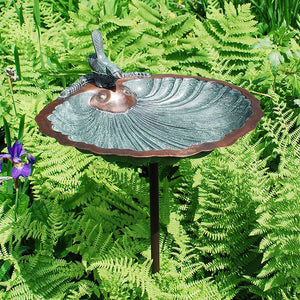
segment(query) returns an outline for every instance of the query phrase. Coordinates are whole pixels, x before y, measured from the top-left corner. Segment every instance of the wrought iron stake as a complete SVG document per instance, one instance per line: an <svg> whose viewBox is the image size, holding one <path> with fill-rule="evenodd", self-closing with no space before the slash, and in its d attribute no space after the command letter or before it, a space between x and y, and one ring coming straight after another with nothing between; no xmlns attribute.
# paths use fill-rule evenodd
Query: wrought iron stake
<svg viewBox="0 0 300 300"><path fill-rule="evenodd" d="M149 168L150 193L150 216L151 238L151 257L153 261L152 264L152 274L159 272L160 267L159 266L159 190L158 167L158 163L150 163Z"/></svg>

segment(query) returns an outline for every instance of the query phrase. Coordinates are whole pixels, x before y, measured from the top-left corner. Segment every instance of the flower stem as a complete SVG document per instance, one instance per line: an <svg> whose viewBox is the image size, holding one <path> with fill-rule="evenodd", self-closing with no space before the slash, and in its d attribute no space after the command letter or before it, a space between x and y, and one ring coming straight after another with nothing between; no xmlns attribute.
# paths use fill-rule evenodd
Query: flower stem
<svg viewBox="0 0 300 300"><path fill-rule="evenodd" d="M18 184L19 178L18 178L14 180L15 186L15 190L16 194L15 199L15 221L17 221L17 214L19 202L18 199L19 201L19 188Z"/></svg>
<svg viewBox="0 0 300 300"><path fill-rule="evenodd" d="M17 116L17 112L14 98L13 93L13 89L11 79L8 75L8 81L10 89L12 102L13 104L14 111L16 116Z"/></svg>

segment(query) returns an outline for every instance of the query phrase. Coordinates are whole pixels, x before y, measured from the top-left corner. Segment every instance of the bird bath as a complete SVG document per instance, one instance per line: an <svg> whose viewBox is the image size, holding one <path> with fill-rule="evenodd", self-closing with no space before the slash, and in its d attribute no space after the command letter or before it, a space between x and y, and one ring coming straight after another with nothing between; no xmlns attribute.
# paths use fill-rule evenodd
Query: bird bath
<svg viewBox="0 0 300 300"><path fill-rule="evenodd" d="M240 137L254 129L263 115L260 106L259 101L246 90L226 82L193 76L169 75L153 75L142 72L123 73L119 67L110 62L104 54L101 33L95 30L92 34L92 38L96 53L89 56L89 62L93 72L80 78L76 83L62 92L59 98L46 106L36 118L41 132L57 139L59 143L112 158L116 160L134 158L137 164L145 158L149 163L151 243L152 273L159 272L159 244L158 161L193 156L209 152L216 148L228 146L234 143Z"/></svg>

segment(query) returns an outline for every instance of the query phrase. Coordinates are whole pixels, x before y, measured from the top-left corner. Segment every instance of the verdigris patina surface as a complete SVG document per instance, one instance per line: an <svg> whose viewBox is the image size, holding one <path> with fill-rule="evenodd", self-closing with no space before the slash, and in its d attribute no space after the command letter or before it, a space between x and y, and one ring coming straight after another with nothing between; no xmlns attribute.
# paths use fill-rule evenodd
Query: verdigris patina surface
<svg viewBox="0 0 300 300"><path fill-rule="evenodd" d="M187 148L197 144L217 142L225 137L225 135L243 126L248 118L253 114L250 101L239 91L212 81L205 81L194 78L184 77L165 77L161 78L135 79L127 81L121 81L116 91L97 89L84 92L73 96L67 101L57 106L53 112L48 118L52 125L53 130L67 136L72 142L83 142L100 148L117 149L132 149L138 151L162 150L166 149L177 150ZM132 105L121 113L113 113L109 111L109 104L114 101L114 97L118 100L123 99L124 103L128 103L130 98Z"/></svg>

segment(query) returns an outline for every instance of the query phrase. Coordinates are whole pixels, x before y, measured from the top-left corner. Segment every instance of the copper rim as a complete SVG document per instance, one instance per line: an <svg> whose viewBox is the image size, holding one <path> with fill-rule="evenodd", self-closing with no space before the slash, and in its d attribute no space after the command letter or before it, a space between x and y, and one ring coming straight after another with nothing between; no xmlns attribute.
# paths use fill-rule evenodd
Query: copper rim
<svg viewBox="0 0 300 300"><path fill-rule="evenodd" d="M237 139L256 128L257 124L264 115L261 109L259 100L254 97L246 90L229 83L223 81L193 76L169 75L159 75L151 76L151 78L162 78L166 77L181 78L193 78L204 81L213 81L240 91L246 98L250 100L253 113L245 123L244 126L234 130L225 136L222 140L215 142L205 143L198 145L194 145L184 149L175 150L169 149L142 151L137 151L129 149L108 149L99 147L81 142L74 142L69 140L67 136L53 130L51 122L46 118L52 114L56 107L69 99L69 97L65 99L58 99L45 106L35 119L39 127L40 131L44 134L54 138L62 145L71 146L81 149L93 152L93 153L103 155L108 155L127 156L139 158L156 157L188 157L203 152L210 151L216 148L229 146L235 143ZM88 84L80 90L72 95L78 94L94 88L96 86ZM117 84L120 85L124 82L136 78L131 78L129 79L122 79L118 80Z"/></svg>

